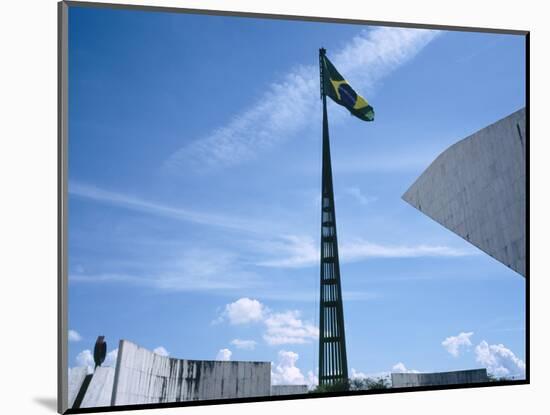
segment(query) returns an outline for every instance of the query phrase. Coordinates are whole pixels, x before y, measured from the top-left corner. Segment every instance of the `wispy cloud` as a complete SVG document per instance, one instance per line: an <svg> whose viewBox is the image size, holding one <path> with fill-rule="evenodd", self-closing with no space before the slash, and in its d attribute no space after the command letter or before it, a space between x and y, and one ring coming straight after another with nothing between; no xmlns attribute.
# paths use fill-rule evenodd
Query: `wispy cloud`
<svg viewBox="0 0 550 415"><path fill-rule="evenodd" d="M420 244L411 246L403 245L384 245L371 242L361 239L355 239L341 244L339 250L340 260L344 262L353 262L373 258L404 258L427 257L456 257L472 255L473 251L465 250L444 246ZM320 252L316 242L312 237L290 235L268 244L271 250L280 254L279 258L260 261L258 265L269 267L294 268L313 266L318 264L320 259Z"/></svg>
<svg viewBox="0 0 550 415"><path fill-rule="evenodd" d="M239 262L235 255L221 250L203 249L192 249L181 254L181 259L176 261L168 260L159 267L146 268L138 274L120 273L76 274L70 274L69 281L75 283L121 283L173 292L202 291L222 291L240 290L246 287L261 287L262 283L254 273L243 269L239 266Z"/></svg>
<svg viewBox="0 0 550 415"><path fill-rule="evenodd" d="M191 248L180 242L171 246L172 256L167 258L165 253L159 256L149 251L143 265L138 267L135 258L125 264L104 264L104 270L87 272L83 266L77 266L70 276L70 282L91 283L121 283L170 291L235 291L247 289L255 293L264 292L268 284L261 276L262 270L257 267L296 268L315 266L319 264L319 245L316 239L309 236L285 234L278 237L277 232L284 232L277 221L270 221L269 226L247 218L232 217L221 214L198 212L182 207L175 207L152 202L127 194L105 190L98 187L71 181L69 189L71 195L85 199L92 202L118 206L122 208L205 226L216 226L242 234L239 245L229 248L201 247ZM435 256L444 257L453 257L473 254L473 252L439 245L384 245L360 239L340 240L340 259L344 262L360 261L370 258L395 258ZM367 198L360 191L353 192L354 197ZM269 229L273 224L277 226L277 230ZM157 240L157 244L167 242ZM271 295L279 295L275 290Z"/></svg>
<svg viewBox="0 0 550 415"><path fill-rule="evenodd" d="M281 313L274 313L268 316L264 321L266 327L266 331L263 337L267 344L271 345L292 344L301 344L308 343L317 338L319 334L319 329L312 324L304 321L300 318L300 312L296 310L292 310Z"/></svg>
<svg viewBox="0 0 550 415"><path fill-rule="evenodd" d="M376 201L377 197L372 196L368 196L364 194L363 193L359 187L353 186L352 187L348 187L343 189L344 193L352 197L363 206Z"/></svg>
<svg viewBox="0 0 550 415"><path fill-rule="evenodd" d="M254 350L257 343L257 342L253 340L233 339L230 343L239 349L248 350Z"/></svg>
<svg viewBox="0 0 550 415"><path fill-rule="evenodd" d="M293 136L319 119L318 100L319 77L317 65L300 65L290 70L284 78L269 85L265 94L245 111L236 115L230 123L216 129L206 136L183 146L172 154L165 162L165 167L172 171L179 171L191 165L197 169L230 166L255 158L258 154ZM430 30L379 27L369 30L363 30L356 36L338 53L331 55L331 59L352 84L365 94L370 95L377 82L418 54L439 32Z"/></svg>
<svg viewBox="0 0 550 415"><path fill-rule="evenodd" d="M265 241L261 245L257 245L260 249L270 253L275 253L275 256L279 255L279 258L273 258L257 262L257 265L269 267L297 268L306 266L310 266L319 262L320 255L319 250L313 238L306 236L290 235L286 235L275 240Z"/></svg>
<svg viewBox="0 0 550 415"><path fill-rule="evenodd" d="M384 245L371 242L361 239L356 239L343 244L341 249L343 261L347 261L351 262L369 258L403 258L426 257L457 257L471 255L471 251L462 250L446 246L434 245L427 245L423 244L410 246L404 245Z"/></svg>
<svg viewBox="0 0 550 415"><path fill-rule="evenodd" d="M266 224L246 219L232 217L225 215L214 214L196 211L181 207L175 207L145 200L141 198L117 192L106 190L95 186L74 181L71 181L69 185L69 193L70 195L94 201L113 205L132 210L192 223L210 226L215 226L249 232L255 232L259 229L265 228Z"/></svg>

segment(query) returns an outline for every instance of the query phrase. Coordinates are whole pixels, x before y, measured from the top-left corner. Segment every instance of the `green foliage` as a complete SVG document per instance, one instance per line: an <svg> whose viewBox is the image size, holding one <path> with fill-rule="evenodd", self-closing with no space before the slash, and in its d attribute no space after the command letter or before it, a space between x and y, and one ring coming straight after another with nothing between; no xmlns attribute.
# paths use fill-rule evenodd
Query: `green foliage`
<svg viewBox="0 0 550 415"><path fill-rule="evenodd" d="M329 385L319 385L314 389L310 392L313 393L321 393L334 392L338 392L347 391L348 389L348 383L346 382L337 382L337 383Z"/></svg>
<svg viewBox="0 0 550 415"><path fill-rule="evenodd" d="M356 378L350 380L350 390L366 390L387 389L391 387L390 382L385 378L379 377L381 378L370 378Z"/></svg>
<svg viewBox="0 0 550 415"><path fill-rule="evenodd" d="M330 392L353 391L366 390L387 389L391 387L390 383L387 379L383 378L353 378L355 379L350 379L346 382L340 382L335 384L329 385L319 385L309 393L326 393Z"/></svg>

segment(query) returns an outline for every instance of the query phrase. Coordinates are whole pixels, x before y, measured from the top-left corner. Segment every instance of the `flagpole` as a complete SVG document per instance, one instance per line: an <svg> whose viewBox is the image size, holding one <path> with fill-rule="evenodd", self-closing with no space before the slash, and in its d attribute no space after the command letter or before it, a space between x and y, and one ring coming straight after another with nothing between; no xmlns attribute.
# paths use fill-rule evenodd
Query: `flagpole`
<svg viewBox="0 0 550 415"><path fill-rule="evenodd" d="M320 84L320 93L322 101L323 114L322 127L323 131L322 134L323 138L322 149L322 181L321 196L324 196L322 194L325 180L324 168L325 162L325 136L328 140L328 125L326 105L326 96L324 90L324 65L323 61L326 49L322 48L319 51ZM318 381L320 386L326 383L322 377L326 373L325 368L325 361L324 350L325 346L323 341L324 337L324 328L325 324L322 304L323 298L322 270L321 273L320 296L319 336L319 358ZM321 234L321 254L322 252L323 238ZM321 222L322 218L323 213L321 213ZM321 197L321 203L322 203L323 197Z"/></svg>
<svg viewBox="0 0 550 415"><path fill-rule="evenodd" d="M319 385L338 385L347 390L348 377L343 308L336 226L335 210L330 150L326 96L324 77L324 58L326 50L322 47L319 51L321 95L323 103L323 140L321 205L322 213L321 221L320 290L319 347Z"/></svg>

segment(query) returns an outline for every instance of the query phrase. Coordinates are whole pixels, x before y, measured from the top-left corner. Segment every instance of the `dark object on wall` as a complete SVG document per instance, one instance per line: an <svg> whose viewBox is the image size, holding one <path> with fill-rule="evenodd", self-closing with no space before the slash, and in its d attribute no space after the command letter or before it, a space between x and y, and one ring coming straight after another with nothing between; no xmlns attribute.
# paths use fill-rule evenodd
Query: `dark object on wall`
<svg viewBox="0 0 550 415"><path fill-rule="evenodd" d="M104 361L106 356L107 344L104 339L106 338L103 336L98 336L98 337L95 344L94 351L94 356L95 368L96 368L101 365Z"/></svg>

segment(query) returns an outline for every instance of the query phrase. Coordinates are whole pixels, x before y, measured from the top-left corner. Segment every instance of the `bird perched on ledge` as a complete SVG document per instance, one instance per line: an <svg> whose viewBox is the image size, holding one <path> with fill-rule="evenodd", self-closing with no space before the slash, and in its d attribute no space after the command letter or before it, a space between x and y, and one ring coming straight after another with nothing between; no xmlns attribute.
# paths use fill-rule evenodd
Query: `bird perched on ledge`
<svg viewBox="0 0 550 415"><path fill-rule="evenodd" d="M98 336L98 337L95 344L94 351L94 355L95 369L103 363L105 359L106 355L107 348L107 344L104 339L105 339L105 336Z"/></svg>

